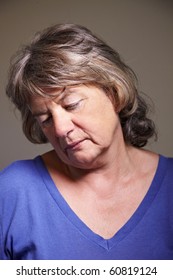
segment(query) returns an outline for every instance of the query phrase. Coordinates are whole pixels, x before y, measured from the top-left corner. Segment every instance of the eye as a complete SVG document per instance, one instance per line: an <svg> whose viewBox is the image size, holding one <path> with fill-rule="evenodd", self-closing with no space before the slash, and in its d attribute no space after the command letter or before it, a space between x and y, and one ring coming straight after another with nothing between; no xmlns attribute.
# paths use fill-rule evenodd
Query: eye
<svg viewBox="0 0 173 280"><path fill-rule="evenodd" d="M44 127L47 127L51 125L52 123L52 116L48 116L46 119L41 121L41 125Z"/></svg>
<svg viewBox="0 0 173 280"><path fill-rule="evenodd" d="M75 102L67 104L64 105L64 108L68 111L72 111L80 107L81 103L83 100L82 98L81 100L79 100Z"/></svg>

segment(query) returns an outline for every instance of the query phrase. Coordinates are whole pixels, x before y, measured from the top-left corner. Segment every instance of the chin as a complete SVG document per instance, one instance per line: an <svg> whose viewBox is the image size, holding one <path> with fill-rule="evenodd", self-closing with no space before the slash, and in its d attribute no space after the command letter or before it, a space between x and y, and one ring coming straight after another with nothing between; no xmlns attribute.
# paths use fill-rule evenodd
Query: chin
<svg viewBox="0 0 173 280"><path fill-rule="evenodd" d="M94 158L92 157L88 158L82 159L76 159L68 162L67 164L72 166L73 167L81 169L86 169L86 170L98 168L101 164L99 163L97 158L95 156Z"/></svg>
<svg viewBox="0 0 173 280"><path fill-rule="evenodd" d="M86 155L86 151L85 153L77 153L69 155L70 156L62 157L61 159L65 164L73 167L76 168L90 170L88 169L93 169L97 168L102 165L100 162L100 151L95 152L94 150L93 154L91 150L89 154L89 151Z"/></svg>

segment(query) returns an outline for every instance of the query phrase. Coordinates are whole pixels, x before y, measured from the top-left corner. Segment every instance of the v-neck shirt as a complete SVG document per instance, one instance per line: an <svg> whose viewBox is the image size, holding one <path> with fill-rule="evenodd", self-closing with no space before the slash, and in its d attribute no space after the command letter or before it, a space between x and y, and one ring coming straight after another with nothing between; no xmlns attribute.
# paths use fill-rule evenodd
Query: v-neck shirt
<svg viewBox="0 0 173 280"><path fill-rule="evenodd" d="M113 237L109 239L105 239L92 231L75 213L70 207L55 185L41 157L39 156L32 160L17 161L0 173L0 224L1 228L0 247L0 259L7 259L94 259L110 259L114 260L119 259L173 259L173 159L164 157L160 155L157 169L155 175L148 191L144 198L134 213Z"/></svg>

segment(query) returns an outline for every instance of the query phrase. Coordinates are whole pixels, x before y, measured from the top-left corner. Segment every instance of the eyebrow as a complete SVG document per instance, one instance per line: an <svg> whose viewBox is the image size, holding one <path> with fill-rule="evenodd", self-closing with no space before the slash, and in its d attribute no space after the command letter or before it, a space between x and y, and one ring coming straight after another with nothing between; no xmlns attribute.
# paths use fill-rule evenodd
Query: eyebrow
<svg viewBox="0 0 173 280"><path fill-rule="evenodd" d="M49 113L49 110L46 110L44 111L33 112L32 114L35 118L36 117L43 115L45 115Z"/></svg>
<svg viewBox="0 0 173 280"><path fill-rule="evenodd" d="M76 87L68 87L70 88L66 87L67 88L63 87L65 88L59 93L63 95L62 96L59 100L59 102L62 102L67 96L76 92ZM33 116L36 117L37 117L48 114L49 112L49 110L44 110L42 111L37 111L32 113ZM55 98L55 100L58 96L59 95L55 96L57 95L51 97L53 98L51 99Z"/></svg>

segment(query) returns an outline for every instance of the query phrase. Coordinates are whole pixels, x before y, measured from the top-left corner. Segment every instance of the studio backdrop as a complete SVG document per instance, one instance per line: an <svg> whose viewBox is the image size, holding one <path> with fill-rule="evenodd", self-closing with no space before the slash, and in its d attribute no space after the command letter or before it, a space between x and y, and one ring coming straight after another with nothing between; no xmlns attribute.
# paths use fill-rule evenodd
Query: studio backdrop
<svg viewBox="0 0 173 280"><path fill-rule="evenodd" d="M14 110L9 101L5 95L5 88L7 79L7 75L11 57L21 46L29 42L36 32L50 25L58 23L76 23L86 26L103 39L120 53L124 60L136 72L139 82L139 87L141 91L146 93L153 101L154 105L152 117L156 124L158 132L158 141L149 143L147 148L167 156L173 156L173 116L172 112L173 102L173 1L168 0L76 0L13 0L0 0L0 32L1 36L0 59L0 125L0 170L15 160L21 159L32 158L52 148L48 145L35 145L30 143L25 137L22 132L20 118L18 112Z"/></svg>

